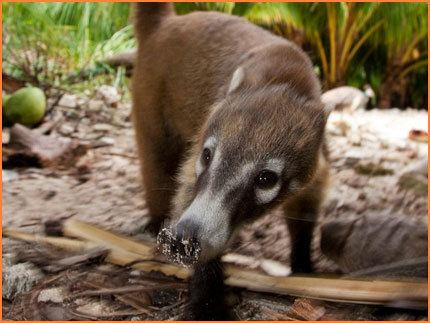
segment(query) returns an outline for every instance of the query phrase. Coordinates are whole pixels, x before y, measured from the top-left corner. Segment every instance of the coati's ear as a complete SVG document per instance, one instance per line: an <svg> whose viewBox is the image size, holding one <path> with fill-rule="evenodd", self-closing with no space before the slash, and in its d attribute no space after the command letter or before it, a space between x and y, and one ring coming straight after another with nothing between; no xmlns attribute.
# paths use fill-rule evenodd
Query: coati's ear
<svg viewBox="0 0 430 323"><path fill-rule="evenodd" d="M231 79L228 91L228 93L231 93L238 89L243 82L245 77L245 72L243 67L239 66L234 72Z"/></svg>

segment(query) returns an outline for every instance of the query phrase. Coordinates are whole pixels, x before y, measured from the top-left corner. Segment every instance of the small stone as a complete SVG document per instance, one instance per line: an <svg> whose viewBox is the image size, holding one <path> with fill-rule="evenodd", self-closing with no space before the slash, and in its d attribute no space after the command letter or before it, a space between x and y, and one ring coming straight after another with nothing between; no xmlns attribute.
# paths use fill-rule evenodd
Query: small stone
<svg viewBox="0 0 430 323"><path fill-rule="evenodd" d="M364 192L361 192L359 193L357 198L360 200L365 200L367 196L366 195Z"/></svg>
<svg viewBox="0 0 430 323"><path fill-rule="evenodd" d="M101 99L102 100L107 104L112 106L116 106L116 104L120 101L121 97L116 88L112 86L105 85L101 85L97 90L96 94L97 98Z"/></svg>
<svg viewBox="0 0 430 323"><path fill-rule="evenodd" d="M104 123L101 123L94 125L93 129L94 131L103 132L107 132L112 131L113 127L109 124Z"/></svg>
<svg viewBox="0 0 430 323"><path fill-rule="evenodd" d="M58 103L58 105L63 107L70 108L76 108L77 106L77 99L75 95L68 94L64 94Z"/></svg>
<svg viewBox="0 0 430 323"><path fill-rule="evenodd" d="M108 145L110 146L115 144L115 140L113 138L109 137L104 137L100 138L99 142L103 144Z"/></svg>
<svg viewBox="0 0 430 323"><path fill-rule="evenodd" d="M10 128L6 128L2 129L2 144L8 144L10 140Z"/></svg>
<svg viewBox="0 0 430 323"><path fill-rule="evenodd" d="M2 170L2 182L5 183L17 180L19 179L19 177L18 173L12 170Z"/></svg>
<svg viewBox="0 0 430 323"><path fill-rule="evenodd" d="M362 142L361 144L361 138L358 133L350 133L350 136L349 134L348 139L353 146L361 146Z"/></svg>
<svg viewBox="0 0 430 323"><path fill-rule="evenodd" d="M60 131L59 132L64 135L69 135L73 133L74 131L74 127L70 126L72 125L67 124L63 124L60 128Z"/></svg>
<svg viewBox="0 0 430 323"><path fill-rule="evenodd" d="M38 298L38 302L45 302L62 303L65 297L65 292L63 288L59 287L54 287L56 288L51 288L42 290L39 294Z"/></svg>
<svg viewBox="0 0 430 323"><path fill-rule="evenodd" d="M88 303L86 302L82 305L77 308L77 311L88 315L95 316L102 316L108 314L112 312L112 307L107 302L103 302L101 301L99 302L92 302Z"/></svg>
<svg viewBox="0 0 430 323"><path fill-rule="evenodd" d="M104 102L104 101L97 99L93 100L90 100L88 104L88 109L93 111L97 111L101 110L105 103Z"/></svg>
<svg viewBox="0 0 430 323"><path fill-rule="evenodd" d="M87 101L87 99L83 97L78 97L76 101L78 106L83 106Z"/></svg>
<svg viewBox="0 0 430 323"><path fill-rule="evenodd" d="M384 176L391 175L394 173L392 169L385 168L381 165L370 162L365 164L363 163L357 164L354 168L354 169L358 174L370 176Z"/></svg>
<svg viewBox="0 0 430 323"><path fill-rule="evenodd" d="M356 165L360 160L360 158L359 157L347 156L344 161L344 165L348 167L352 167Z"/></svg>
<svg viewBox="0 0 430 323"><path fill-rule="evenodd" d="M36 267L32 264L28 262L16 264L12 265L9 259L3 259L2 264L2 296L6 299L11 300L17 295L21 293L29 291L34 285L44 277L43 273Z"/></svg>

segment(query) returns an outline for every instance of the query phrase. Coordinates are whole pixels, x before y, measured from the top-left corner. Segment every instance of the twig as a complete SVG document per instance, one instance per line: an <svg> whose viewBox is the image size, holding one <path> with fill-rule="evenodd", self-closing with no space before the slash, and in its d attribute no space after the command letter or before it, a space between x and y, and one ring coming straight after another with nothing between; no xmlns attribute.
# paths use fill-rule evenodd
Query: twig
<svg viewBox="0 0 430 323"><path fill-rule="evenodd" d="M127 154L111 152L104 152L106 153L102 153L102 155L113 156L117 156L126 158L131 159L138 159L138 157L136 156L129 155Z"/></svg>
<svg viewBox="0 0 430 323"><path fill-rule="evenodd" d="M105 295L122 294L131 293L145 291L150 291L154 289L160 290L165 289L169 289L184 288L184 286L180 284L172 284L170 285L166 285L154 286L150 287L141 285L126 286L114 288L105 288L94 290L89 290L73 294L68 297L68 298L72 299L80 297L89 296L98 296Z"/></svg>
<svg viewBox="0 0 430 323"><path fill-rule="evenodd" d="M145 309L141 309L143 310L133 311L120 311L116 312L108 313L101 315L89 314L81 312L76 310L72 310L71 313L76 316L85 318L93 320L96 320L104 318L122 317L125 316L133 316L145 314L149 314L150 312Z"/></svg>

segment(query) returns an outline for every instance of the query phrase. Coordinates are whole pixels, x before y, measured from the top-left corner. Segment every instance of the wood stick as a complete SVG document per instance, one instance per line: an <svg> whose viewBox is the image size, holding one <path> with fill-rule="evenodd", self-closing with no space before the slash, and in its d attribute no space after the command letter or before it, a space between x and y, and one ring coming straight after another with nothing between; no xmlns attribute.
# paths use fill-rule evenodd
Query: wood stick
<svg viewBox="0 0 430 323"><path fill-rule="evenodd" d="M330 301L367 304L377 304L397 307L427 309L427 281L394 281L334 278L326 278L306 276L298 277L291 276L287 277L274 277L251 270L244 269L233 265L226 265L225 269L227 278L225 283L231 286L240 287L255 291L265 292L304 297ZM117 235L76 220L65 220L65 233L89 240L89 245L93 247L95 243L111 250L105 261L119 265L126 265L143 259L142 262L135 263L130 267L145 271L157 271L183 279L187 278L192 273L189 269L149 259L149 250L153 250L149 242L142 243L131 240L123 236ZM53 238L21 233L14 230L5 229L4 234L10 237L28 241L43 242L49 243L59 247L68 246L82 247L85 243L76 245L75 241L68 243L66 238ZM131 251L140 251L140 255Z"/></svg>
<svg viewBox="0 0 430 323"><path fill-rule="evenodd" d="M325 278L304 276L300 277L295 276L283 277L273 277L256 272L248 271L230 266L226 267L226 274L227 278L226 283L231 286L242 287L255 291L267 292L288 295L340 302L393 305L400 302L415 304L420 308L427 308L427 282L400 281L366 280L362 279L358 280L337 278Z"/></svg>
<svg viewBox="0 0 430 323"><path fill-rule="evenodd" d="M153 259L154 256L153 245L145 242L137 242L127 237L112 233L87 223L71 218L64 221L63 226L63 231L64 235L82 239L102 245L110 249L115 250L119 249L122 250L140 255L142 259Z"/></svg>
<svg viewBox="0 0 430 323"><path fill-rule="evenodd" d="M28 242L44 243L48 244L64 249L71 251L80 251L86 249L97 246L89 241L76 240L60 237L48 237L43 235L35 234L28 233L16 230L17 229L3 228L3 236L4 236Z"/></svg>
<svg viewBox="0 0 430 323"><path fill-rule="evenodd" d="M132 268L148 272L153 271L157 271L169 276L175 276L181 279L186 279L190 273L189 269L180 267L176 265L162 262L149 260L148 255L144 256L122 249L120 244L112 246L112 241L103 241L97 233L103 232L103 238L109 238L115 235L117 244L123 242L125 238L113 234L97 228L94 233L93 241L88 240L84 241L58 237L49 237L21 232L17 230L5 228L3 231L4 236L28 242L45 243L71 251L79 251L100 246L111 250L106 258L107 262L127 267L130 263ZM129 240L126 246L134 245L135 241ZM144 251L147 246L142 244L141 246ZM85 223L87 230L90 225ZM73 228L79 228L79 225Z"/></svg>

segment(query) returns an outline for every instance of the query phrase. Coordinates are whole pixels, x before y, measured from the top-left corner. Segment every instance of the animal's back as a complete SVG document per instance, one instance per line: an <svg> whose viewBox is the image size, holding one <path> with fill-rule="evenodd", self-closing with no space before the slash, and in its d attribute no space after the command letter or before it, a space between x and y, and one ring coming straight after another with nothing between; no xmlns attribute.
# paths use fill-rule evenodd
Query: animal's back
<svg viewBox="0 0 430 323"><path fill-rule="evenodd" d="M196 12L185 15L169 15L161 20L156 28L147 33L138 34L139 44L138 60L136 68L137 77L135 86L148 88L159 93L159 106L169 127L180 133L186 139L192 136L201 125L209 108L218 98L226 93L231 76L245 54L252 49L272 43L282 42L289 45L289 42L274 35L240 18L229 15L213 12ZM134 92L142 92L138 89Z"/></svg>

